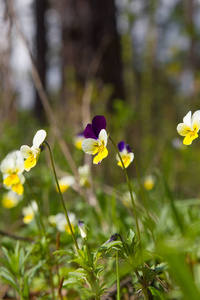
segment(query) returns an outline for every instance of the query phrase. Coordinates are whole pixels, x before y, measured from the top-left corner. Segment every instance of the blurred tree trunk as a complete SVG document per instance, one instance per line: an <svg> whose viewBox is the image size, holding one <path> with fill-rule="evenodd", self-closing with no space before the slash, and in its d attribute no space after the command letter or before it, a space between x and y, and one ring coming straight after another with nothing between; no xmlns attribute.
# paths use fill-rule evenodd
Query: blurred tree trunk
<svg viewBox="0 0 200 300"><path fill-rule="evenodd" d="M46 88L46 56L47 48L46 35L45 16L48 4L48 0L35 0L35 8L36 30L36 64L44 89ZM37 118L40 122L44 122L44 116L45 116L43 107L38 93L36 89L35 92L35 97L34 112Z"/></svg>
<svg viewBox="0 0 200 300"><path fill-rule="evenodd" d="M76 82L83 87L87 80L95 77L101 85L107 84L111 84L113 88L110 98L109 106L111 106L112 99L117 98L124 98L124 89L122 77L122 65L120 51L120 42L116 27L116 9L114 0L58 0L56 3L59 14L61 18L62 37L63 45L62 53L63 69L62 100L66 102L67 96L67 85L66 74L71 72L75 78Z"/></svg>

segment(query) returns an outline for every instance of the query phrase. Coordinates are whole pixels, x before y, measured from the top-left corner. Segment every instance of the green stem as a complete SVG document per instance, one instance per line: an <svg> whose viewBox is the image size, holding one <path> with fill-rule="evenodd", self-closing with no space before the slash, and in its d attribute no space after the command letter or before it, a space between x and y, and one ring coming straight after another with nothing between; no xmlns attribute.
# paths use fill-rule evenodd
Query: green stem
<svg viewBox="0 0 200 300"><path fill-rule="evenodd" d="M120 300L120 283L119 268L119 263L118 254L118 250L116 253L116 265L117 279L117 300Z"/></svg>
<svg viewBox="0 0 200 300"><path fill-rule="evenodd" d="M136 158L133 160L135 161L135 165L138 181L139 183L141 196L145 209L150 222L151 225L151 218L152 217L150 217L147 205L145 196L143 186L141 180L141 178L137 162ZM150 225L150 228L149 228L151 232L152 238L154 242L155 245L155 240L152 228L151 227Z"/></svg>
<svg viewBox="0 0 200 300"><path fill-rule="evenodd" d="M51 163L52 165L53 172L55 179L56 183L60 198L63 208L68 225L74 242L77 252L78 252L79 248L75 237L71 223L68 216L67 210L65 206L64 200L62 195L58 181L57 175L55 169L53 158L53 157L50 146L49 145L45 140L44 142L47 146L49 151Z"/></svg>
<svg viewBox="0 0 200 300"><path fill-rule="evenodd" d="M131 198L132 206L135 219L137 231L138 236L138 240L141 252L142 252L141 242L141 238L139 226L136 210L136 208L134 200L131 186L127 171L125 167L119 151L118 148L115 143L109 135L109 137L116 150L123 167L124 172L126 177L126 179L128 186Z"/></svg>

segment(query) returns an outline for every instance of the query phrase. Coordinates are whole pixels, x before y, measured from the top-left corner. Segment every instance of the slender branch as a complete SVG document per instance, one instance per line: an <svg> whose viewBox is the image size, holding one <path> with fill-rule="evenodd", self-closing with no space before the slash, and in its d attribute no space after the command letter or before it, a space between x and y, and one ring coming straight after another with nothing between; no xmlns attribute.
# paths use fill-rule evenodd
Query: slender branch
<svg viewBox="0 0 200 300"><path fill-rule="evenodd" d="M19 240L27 242L34 242L34 240L30 238L26 237L24 237L16 235L13 234L2 230L0 230L0 235L6 236L16 240Z"/></svg>
<svg viewBox="0 0 200 300"><path fill-rule="evenodd" d="M40 97L43 106L50 124L57 138L63 152L68 162L72 172L73 172L74 176L78 178L78 173L77 168L72 156L66 143L62 136L61 132L57 124L57 122L54 115L48 100L48 98L43 86L32 55L30 48L22 30L18 19L13 8L13 0L8 0L6 1L5 1L8 7L8 11L11 18L13 22L14 23L18 33L22 40L25 46L29 56L31 63L32 67L31 72L34 83Z"/></svg>

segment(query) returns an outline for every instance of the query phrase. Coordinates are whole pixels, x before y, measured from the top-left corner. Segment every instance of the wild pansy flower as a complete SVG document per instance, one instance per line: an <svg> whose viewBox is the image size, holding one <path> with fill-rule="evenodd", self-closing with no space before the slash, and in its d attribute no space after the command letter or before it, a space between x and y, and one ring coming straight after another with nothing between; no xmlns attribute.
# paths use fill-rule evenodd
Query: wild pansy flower
<svg viewBox="0 0 200 300"><path fill-rule="evenodd" d="M87 125L84 131L85 140L82 143L82 148L84 152L88 154L95 155L93 162L95 164L99 164L108 155L108 151L106 147L107 143L107 140L108 136L106 130L106 120L104 116L100 116L98 115L93 118L92 123Z"/></svg>
<svg viewBox="0 0 200 300"><path fill-rule="evenodd" d="M82 143L85 138L84 135L84 133L82 132L78 134L74 137L74 144L76 148L81 150L82 148Z"/></svg>
<svg viewBox="0 0 200 300"><path fill-rule="evenodd" d="M21 146L20 150L23 157L26 159L24 163L24 168L27 172L28 171L35 166L39 158L39 157L41 150L41 145L45 139L46 137L46 131L44 130L41 130L37 131L33 139L33 143L32 147L30 147L26 145Z"/></svg>
<svg viewBox="0 0 200 300"><path fill-rule="evenodd" d="M48 220L51 225L56 226L59 231L62 232L66 232L70 234L71 233L69 227L64 213L58 213L57 215L53 215L49 216ZM69 211L68 215L70 222L73 228L75 225L75 219L76 221L75 214L70 212Z"/></svg>
<svg viewBox="0 0 200 300"><path fill-rule="evenodd" d="M130 146L123 141L122 141L118 143L118 149L120 154L125 168L127 168L133 160L134 158L134 153L131 151ZM118 161L118 165L123 168L123 166L118 154L117 153L116 158Z"/></svg>
<svg viewBox="0 0 200 300"><path fill-rule="evenodd" d="M200 110L194 112L193 116L191 111L190 110L187 114L183 119L183 123L178 124L177 129L178 133L182 136L185 136L183 143L185 145L190 145L194 139L195 139L198 137L198 133L200 128Z"/></svg>
<svg viewBox="0 0 200 300"><path fill-rule="evenodd" d="M80 221L78 221L78 226L81 237L84 239L87 237L87 230L86 226L83 221L78 220Z"/></svg>
<svg viewBox="0 0 200 300"><path fill-rule="evenodd" d="M28 206L23 208L22 211L23 216L24 214L23 221L25 224L29 224L34 218L35 217L35 213L38 211L38 207L36 201L33 200Z"/></svg>
<svg viewBox="0 0 200 300"><path fill-rule="evenodd" d="M16 206L17 206L17 205L22 199L23 198L16 193L12 191L8 191L8 192L3 194L2 202L1 202L3 207L7 209L10 209Z"/></svg>
<svg viewBox="0 0 200 300"><path fill-rule="evenodd" d="M6 188L10 189L16 192L17 194L22 195L24 191L23 183L25 182L25 178L22 173L23 173L24 169L24 161L22 156L20 152L16 150L8 154L5 158L1 163L0 168L3 175L3 183L5 187Z"/></svg>
<svg viewBox="0 0 200 300"><path fill-rule="evenodd" d="M58 181L61 192L62 193L63 193L70 187L74 184L75 184L75 178L72 176L67 176L60 178ZM58 192L58 189L57 190Z"/></svg>
<svg viewBox="0 0 200 300"><path fill-rule="evenodd" d="M155 184L155 177L153 175L149 175L145 177L144 180L144 188L149 191L152 190Z"/></svg>

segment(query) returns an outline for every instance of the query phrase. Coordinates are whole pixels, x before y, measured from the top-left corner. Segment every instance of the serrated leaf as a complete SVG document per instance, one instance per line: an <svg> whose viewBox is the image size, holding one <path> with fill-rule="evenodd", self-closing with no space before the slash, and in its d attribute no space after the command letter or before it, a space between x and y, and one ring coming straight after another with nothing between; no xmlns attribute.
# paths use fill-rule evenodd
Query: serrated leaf
<svg viewBox="0 0 200 300"><path fill-rule="evenodd" d="M77 278L71 277L65 280L64 281L62 285L64 286L70 284L77 284L75 285L79 284L77 280ZM81 283L80 284L81 286Z"/></svg>
<svg viewBox="0 0 200 300"><path fill-rule="evenodd" d="M64 255L68 255L72 257L76 256L74 255L75 254L66 250L57 250L53 252L54 256L56 254Z"/></svg>
<svg viewBox="0 0 200 300"><path fill-rule="evenodd" d="M100 247L99 252L104 252L102 251L108 252L113 249L118 250L122 247L122 242L120 241L115 241L108 243L104 244ZM120 247L117 247L118 246Z"/></svg>
<svg viewBox="0 0 200 300"><path fill-rule="evenodd" d="M165 300L165 298L162 292L152 286L150 286L149 289L152 295L154 300Z"/></svg>

